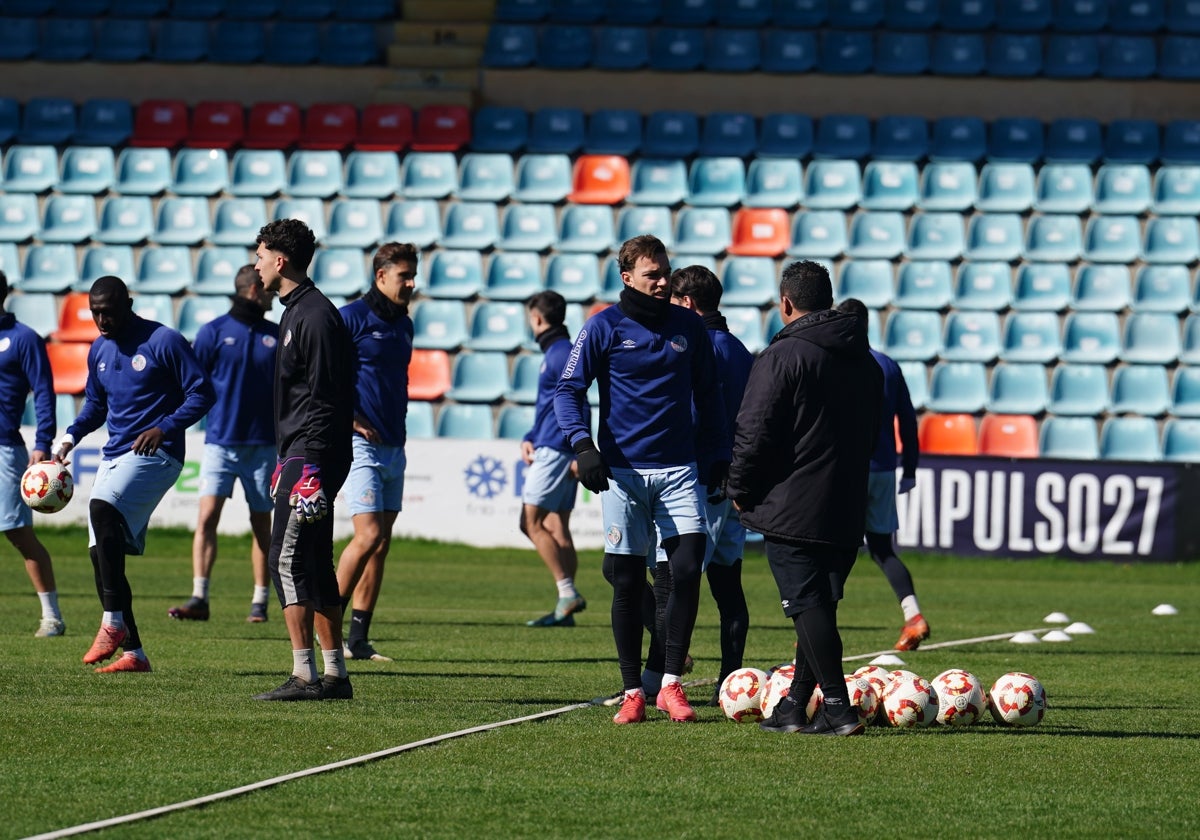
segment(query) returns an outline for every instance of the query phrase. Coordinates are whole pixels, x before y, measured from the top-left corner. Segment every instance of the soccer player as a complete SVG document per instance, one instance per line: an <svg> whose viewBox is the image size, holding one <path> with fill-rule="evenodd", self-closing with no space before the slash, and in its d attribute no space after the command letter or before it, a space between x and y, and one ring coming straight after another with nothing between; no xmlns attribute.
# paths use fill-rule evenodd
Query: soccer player
<svg viewBox="0 0 1200 840"><path fill-rule="evenodd" d="M274 405L278 461L271 484L275 507L268 565L281 605L292 648L293 670L286 682L274 689L254 696L258 700L283 701L350 699L353 694L343 655L342 611L337 578L333 563L333 501L350 471L354 405L354 348L339 312L306 275L317 244L312 232L302 221L282 218L261 227L257 240L255 267L267 292L278 293L285 308L281 321L274 382ZM313 653L314 630L319 637L324 663L323 677L318 679Z"/></svg>
<svg viewBox="0 0 1200 840"><path fill-rule="evenodd" d="M369 639L370 624L380 591L394 523L401 508L404 488L408 369L412 357L414 326L407 313L417 277L418 254L415 245L392 242L381 246L373 257L374 282L367 294L339 310L350 335L356 362L353 455L347 493L354 531L337 564L337 575L343 613L348 605L352 608L344 655L350 659L392 661L376 651Z"/></svg>
<svg viewBox="0 0 1200 840"><path fill-rule="evenodd" d="M883 374L869 352L865 321L832 309L832 288L827 270L812 260L788 264L781 277L779 309L784 326L753 364L737 419L726 492L741 514L742 524L764 535L767 558L780 593L784 614L794 622L797 638L796 668L790 692L760 726L769 731L853 736L864 731L856 710L850 706L842 668L842 643L836 620L837 605L862 540L866 509L869 462L877 440L882 404ZM805 707L818 683L825 694L822 708L806 726Z"/></svg>
<svg viewBox="0 0 1200 840"><path fill-rule="evenodd" d="M540 368L533 426L521 441L521 458L528 467L525 473L522 493L521 530L531 541L556 582L557 600L554 609L541 617L526 622L528 626L574 626L574 614L586 609L586 602L574 586L578 560L569 525L570 514L575 505L578 482L574 474L574 454L559 426L554 411L554 390L572 346L565 324L566 300L556 291L541 291L527 301L528 321L544 356Z"/></svg>
<svg viewBox="0 0 1200 840"><path fill-rule="evenodd" d="M42 616L34 636L43 638L63 635L65 626L59 607L55 578L50 555L33 531L31 510L20 498L20 485L23 472L29 465L48 459L56 429L56 410L51 368L43 340L33 329L17 321L15 315L3 309L9 290L7 276L0 270L0 431L0 481L4 489L0 502L0 526L10 543L23 557L27 573L41 603ZM26 397L33 392L36 422L33 451L28 451L20 429Z"/></svg>
<svg viewBox="0 0 1200 840"><path fill-rule="evenodd" d="M900 651L915 650L930 634L929 625L921 613L911 575L894 550L893 534L899 526L895 495L907 493L914 487L919 455L917 419L903 374L895 361L873 347L870 352L883 371L884 385L882 424L870 467L865 541L870 555L884 573L900 603L905 622L895 649ZM836 310L854 315L866 323L869 316L867 307L859 299L849 298L839 303ZM901 445L902 475L897 489L895 474L897 463L896 438L894 427L898 427Z"/></svg>
<svg viewBox="0 0 1200 840"><path fill-rule="evenodd" d="M248 622L266 622L269 587L266 558L270 543L272 503L267 491L275 461L272 392L278 325L265 318L272 302L252 264L244 266L236 273L231 311L200 327L192 346L221 398L209 413L206 424L204 455L201 466L199 512L193 543L193 592L186 604L168 609L172 619L207 621L209 617L209 582L217 554L217 529L225 500L232 496L235 482L240 480L249 510L249 520L252 532L251 561L254 587Z"/></svg>
<svg viewBox="0 0 1200 840"><path fill-rule="evenodd" d="M132 593L126 573L126 554L143 555L149 517L182 471L186 430L207 413L216 400L213 388L187 340L175 330L136 315L125 282L111 275L98 278L89 290L89 306L100 335L89 350L85 399L78 415L57 444L54 459L62 463L78 441L107 421L108 434L89 500L89 549L98 594L104 611L96 638L82 660L87 664L102 662L123 648L125 652L111 664L97 668L96 672L148 672L152 668L143 648L132 607Z"/></svg>
<svg viewBox="0 0 1200 840"><path fill-rule="evenodd" d="M624 286L618 303L589 318L580 332L556 387L554 404L558 422L575 452L579 482L601 496L606 545L605 562L614 589L611 618L624 691L621 708L613 721L621 725L645 720L645 696L641 680L645 562L659 528L674 583L665 608L665 671L655 705L676 721L696 720L679 680L697 614L706 535L700 475L707 475L707 486L717 489L729 466L723 402L711 342L699 316L670 304L670 265L663 242L647 234L626 241L619 250L618 261ZM592 438L586 392L593 379L599 383L599 446ZM697 467L697 451L714 460ZM691 413L695 402L699 429Z"/></svg>

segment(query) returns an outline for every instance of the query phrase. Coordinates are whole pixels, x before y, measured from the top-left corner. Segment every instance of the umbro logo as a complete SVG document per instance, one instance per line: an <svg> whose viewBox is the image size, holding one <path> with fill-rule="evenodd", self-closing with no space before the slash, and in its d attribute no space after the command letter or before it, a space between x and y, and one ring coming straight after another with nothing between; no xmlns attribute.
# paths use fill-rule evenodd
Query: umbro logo
<svg viewBox="0 0 1200 840"><path fill-rule="evenodd" d="M637 344L633 339L625 339L621 344L622 348L631 349L636 348Z"/></svg>

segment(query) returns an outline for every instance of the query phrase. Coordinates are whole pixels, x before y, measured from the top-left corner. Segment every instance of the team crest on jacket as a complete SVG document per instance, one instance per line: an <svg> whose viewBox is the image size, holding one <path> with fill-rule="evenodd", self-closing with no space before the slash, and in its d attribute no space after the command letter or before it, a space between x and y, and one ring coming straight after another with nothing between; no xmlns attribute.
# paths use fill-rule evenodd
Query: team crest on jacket
<svg viewBox="0 0 1200 840"><path fill-rule="evenodd" d="M131 360L131 366L135 371L140 372L144 370L148 364L145 356L139 353L133 356Z"/></svg>
<svg viewBox="0 0 1200 840"><path fill-rule="evenodd" d="M616 525L611 525L606 534L606 541L611 545L615 547L621 542L622 536L621 532Z"/></svg>
<svg viewBox="0 0 1200 840"><path fill-rule="evenodd" d="M274 348L277 342L275 337L270 335L263 335L261 338L261 342L264 347L269 348Z"/></svg>
<svg viewBox="0 0 1200 840"><path fill-rule="evenodd" d="M686 337L682 335L676 335L670 339L669 343L672 349L678 352L685 352L688 347L688 342Z"/></svg>
<svg viewBox="0 0 1200 840"><path fill-rule="evenodd" d="M11 340L7 337L3 337L5 338L0 339L0 352L6 352L9 348L11 344Z"/></svg>
<svg viewBox="0 0 1200 840"><path fill-rule="evenodd" d="M289 346L291 342L292 338L292 333L291 329L288 329L284 336L283 343L285 347Z"/></svg>
<svg viewBox="0 0 1200 840"><path fill-rule="evenodd" d="M223 343L227 346L232 346L236 343L236 339L232 336L227 336L223 338Z"/></svg>

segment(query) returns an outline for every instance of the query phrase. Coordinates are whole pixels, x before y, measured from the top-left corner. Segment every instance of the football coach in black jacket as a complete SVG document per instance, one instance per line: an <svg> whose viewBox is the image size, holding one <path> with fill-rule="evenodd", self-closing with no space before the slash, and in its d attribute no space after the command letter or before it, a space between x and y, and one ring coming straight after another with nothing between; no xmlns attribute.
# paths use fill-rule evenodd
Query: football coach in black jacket
<svg viewBox="0 0 1200 840"><path fill-rule="evenodd" d="M784 614L793 620L797 635L796 671L790 692L761 727L770 731L844 735L859 734L864 726L849 701L842 670L842 643L836 623L837 604L861 543L865 518L869 464L882 416L883 373L869 352L865 322L855 316L832 311L832 287L827 269L813 261L788 264L782 273L779 306L784 326L754 362L737 418L732 461L726 490L746 527L764 534L768 561L779 588ZM805 725L805 707L818 683L825 701L811 722Z"/></svg>

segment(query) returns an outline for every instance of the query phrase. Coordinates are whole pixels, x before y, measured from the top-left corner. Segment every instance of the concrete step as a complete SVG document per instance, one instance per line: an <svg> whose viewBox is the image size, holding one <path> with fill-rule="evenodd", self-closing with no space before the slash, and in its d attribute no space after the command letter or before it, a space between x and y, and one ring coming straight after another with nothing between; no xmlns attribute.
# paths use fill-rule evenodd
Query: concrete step
<svg viewBox="0 0 1200 840"><path fill-rule="evenodd" d="M437 46L463 46L472 45L481 47L485 45L490 25L486 23L480 23L457 21L431 22L421 22L401 21L396 24L394 30L394 44Z"/></svg>
<svg viewBox="0 0 1200 840"><path fill-rule="evenodd" d="M390 67L407 68L473 69L479 68L482 58L483 46L446 44L440 45L402 44L390 44L387 51L387 62Z"/></svg>
<svg viewBox="0 0 1200 840"><path fill-rule="evenodd" d="M492 20L495 10L495 0L406 0L403 4L403 17L405 21L423 22L456 21L485 23Z"/></svg>

